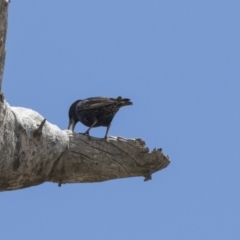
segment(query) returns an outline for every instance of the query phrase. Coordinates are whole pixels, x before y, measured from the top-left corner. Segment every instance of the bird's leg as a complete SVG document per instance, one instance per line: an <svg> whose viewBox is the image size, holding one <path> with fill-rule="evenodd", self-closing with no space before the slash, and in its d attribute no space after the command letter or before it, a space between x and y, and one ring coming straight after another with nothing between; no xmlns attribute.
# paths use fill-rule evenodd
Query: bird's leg
<svg viewBox="0 0 240 240"><path fill-rule="evenodd" d="M107 127L106 133L104 138L106 139L107 137L107 135L111 125L111 123L109 123Z"/></svg>
<svg viewBox="0 0 240 240"><path fill-rule="evenodd" d="M83 135L85 135L89 136L89 132L91 129L91 128L95 126L98 121L97 118L94 118L94 122L93 123L87 130Z"/></svg>

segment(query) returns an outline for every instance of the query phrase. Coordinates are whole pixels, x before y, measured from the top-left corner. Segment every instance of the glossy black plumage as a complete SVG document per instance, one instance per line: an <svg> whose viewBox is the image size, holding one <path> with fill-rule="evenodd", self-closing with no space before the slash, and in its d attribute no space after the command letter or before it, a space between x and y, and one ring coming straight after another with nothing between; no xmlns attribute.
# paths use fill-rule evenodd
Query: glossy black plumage
<svg viewBox="0 0 240 240"><path fill-rule="evenodd" d="M72 128L72 131L74 131L75 125L79 121L86 126L89 127L84 134L89 136L89 132L92 127L104 126L107 127L105 137L106 139L111 123L111 122L117 112L120 108L125 106L132 105L132 102L127 98L123 98L119 96L118 98L114 99L115 98L98 97L94 97L76 101L70 106L69 111L69 122L68 129Z"/></svg>

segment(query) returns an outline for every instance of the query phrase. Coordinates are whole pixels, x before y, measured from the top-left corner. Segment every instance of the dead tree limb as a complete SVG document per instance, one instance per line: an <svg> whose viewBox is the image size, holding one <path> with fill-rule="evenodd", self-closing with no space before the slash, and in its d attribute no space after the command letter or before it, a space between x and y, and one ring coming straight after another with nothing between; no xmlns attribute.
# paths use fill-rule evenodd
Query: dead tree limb
<svg viewBox="0 0 240 240"><path fill-rule="evenodd" d="M1 88L5 56L5 47L7 24L7 15L8 1L4 0L0 0L0 191L14 190L37 185L46 182L55 182L59 184L68 183L99 182L114 179L139 176L143 176L146 181L151 179L152 174L166 167L170 162L169 158L163 154L161 149L155 149L150 152L142 139L126 139L118 137L109 137L106 139L92 138L90 139L86 136L74 133L68 130L62 131L57 126L50 123L38 113L30 109L9 106L2 93Z"/></svg>
<svg viewBox="0 0 240 240"><path fill-rule="evenodd" d="M8 1L4 0L0 0L0 94L1 92L2 82L4 67L6 51L5 48L6 39L7 31L8 10Z"/></svg>

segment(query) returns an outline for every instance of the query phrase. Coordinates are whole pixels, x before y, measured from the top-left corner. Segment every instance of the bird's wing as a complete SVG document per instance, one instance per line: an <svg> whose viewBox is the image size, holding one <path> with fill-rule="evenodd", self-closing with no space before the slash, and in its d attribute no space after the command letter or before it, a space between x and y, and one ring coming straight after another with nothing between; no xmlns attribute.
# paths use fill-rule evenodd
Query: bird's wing
<svg viewBox="0 0 240 240"><path fill-rule="evenodd" d="M91 97L93 98L88 98L80 102L79 101L78 107L78 111L83 110L95 108L103 106L109 105L115 102L115 101L105 97Z"/></svg>

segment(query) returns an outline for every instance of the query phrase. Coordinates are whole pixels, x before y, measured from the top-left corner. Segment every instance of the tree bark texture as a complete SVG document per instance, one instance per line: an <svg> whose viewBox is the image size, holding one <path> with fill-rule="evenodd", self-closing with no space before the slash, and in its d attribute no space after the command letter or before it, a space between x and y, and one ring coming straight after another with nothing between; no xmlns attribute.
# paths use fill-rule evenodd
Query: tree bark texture
<svg viewBox="0 0 240 240"><path fill-rule="evenodd" d="M96 182L114 179L138 176L143 176L147 180L151 179L152 173L156 172L168 166L170 159L162 153L161 149L155 149L150 152L142 139L126 139L118 137L109 137L106 139L102 139L91 137L91 140L86 136L74 133L69 130L60 130L57 126L50 123L38 113L30 109L18 107L11 107L6 101L1 90L5 56L5 47L7 24L7 19L8 1L4 0L0 0L0 191L14 190L37 185L46 182L55 182L59 184L66 183Z"/></svg>
<svg viewBox="0 0 240 240"><path fill-rule="evenodd" d="M0 91L1 93L2 81L4 68L5 56L6 55L5 46L7 30L7 26L8 8L8 1L4 0L0 0Z"/></svg>

